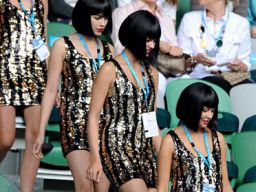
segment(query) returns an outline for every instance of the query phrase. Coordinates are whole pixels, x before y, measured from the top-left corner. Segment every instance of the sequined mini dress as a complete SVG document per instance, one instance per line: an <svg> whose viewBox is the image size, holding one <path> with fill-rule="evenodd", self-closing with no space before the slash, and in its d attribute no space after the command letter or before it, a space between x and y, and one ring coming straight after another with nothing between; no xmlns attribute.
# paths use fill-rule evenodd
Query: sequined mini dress
<svg viewBox="0 0 256 192"><path fill-rule="evenodd" d="M212 173L211 178L208 173L208 168L205 164L201 157L196 156L189 151L174 131L171 130L169 133L173 140L175 148L172 160L171 174L172 186L172 192L202 192L203 182L206 180L211 181L209 182L215 186L215 192L222 192L223 190L221 168L221 155L220 144L217 135L216 131L211 131L213 147L211 158L212 166Z"/></svg>
<svg viewBox="0 0 256 192"><path fill-rule="evenodd" d="M9 0L0 0L0 106L24 106L37 105L41 103L43 93L46 83L46 76L47 70L45 62L41 62L35 51L33 50L32 41L35 38L36 34L32 32L32 28L25 13L12 4L11 4ZM44 7L41 0L36 0L33 9L35 16L35 28L38 34L45 40L44 29Z"/></svg>
<svg viewBox="0 0 256 192"><path fill-rule="evenodd" d="M152 138L145 138L141 114L146 112L146 103L144 99L142 90L133 84L127 77L120 65L114 60L112 60L116 70L116 79L112 86L109 89L107 97L104 104L104 112L105 124L102 128L102 137L100 145L100 153L102 156L102 163L104 171L114 189L116 190L125 183L133 179L143 179L148 187L152 187L155 188L157 183L157 171L156 167L157 162L156 155L153 148ZM155 97L154 80L150 66L145 66L147 79L150 89L150 93L148 97L148 107L149 111L154 111Z"/></svg>
<svg viewBox="0 0 256 192"><path fill-rule="evenodd" d="M93 61L87 57L85 57L78 52L69 38L70 37L64 37L65 47L65 55L62 74L61 89L60 122L62 151L65 157L69 152L76 150L88 150L89 148L87 138L87 131L86 127L88 119L89 105L90 105L92 90L92 85L97 73L93 67ZM102 58L101 63L110 60L112 57L111 52L107 43L103 42L104 49Z"/></svg>

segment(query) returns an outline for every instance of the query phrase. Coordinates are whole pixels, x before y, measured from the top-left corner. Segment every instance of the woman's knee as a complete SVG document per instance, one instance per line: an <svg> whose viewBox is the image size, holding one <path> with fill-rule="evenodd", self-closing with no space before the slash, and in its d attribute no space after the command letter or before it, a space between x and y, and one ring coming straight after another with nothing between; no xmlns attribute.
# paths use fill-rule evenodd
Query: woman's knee
<svg viewBox="0 0 256 192"><path fill-rule="evenodd" d="M10 150L14 142L14 138L15 140L14 136L8 135L10 136L5 136L0 138L0 147L2 151L6 151Z"/></svg>
<svg viewBox="0 0 256 192"><path fill-rule="evenodd" d="M92 182L88 181L82 182L77 181L77 183L75 180L75 191L78 192L93 192L93 186Z"/></svg>

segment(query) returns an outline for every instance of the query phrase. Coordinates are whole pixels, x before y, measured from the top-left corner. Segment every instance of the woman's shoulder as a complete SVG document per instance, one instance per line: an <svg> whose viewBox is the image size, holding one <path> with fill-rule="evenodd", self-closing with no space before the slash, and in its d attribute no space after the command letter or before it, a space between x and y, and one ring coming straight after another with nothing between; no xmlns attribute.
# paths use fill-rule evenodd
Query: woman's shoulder
<svg viewBox="0 0 256 192"><path fill-rule="evenodd" d="M228 13L231 15L229 15L231 22L232 20L232 25L236 24L235 23L240 26L240 27L243 31L243 27L241 26L247 25L249 26L250 25L248 20L246 20L248 19L244 17L233 12Z"/></svg>
<svg viewBox="0 0 256 192"><path fill-rule="evenodd" d="M184 20L189 19L191 21L193 19L197 18L201 19L201 18L203 11L201 10L197 11L191 11L184 14L183 19L186 19Z"/></svg>

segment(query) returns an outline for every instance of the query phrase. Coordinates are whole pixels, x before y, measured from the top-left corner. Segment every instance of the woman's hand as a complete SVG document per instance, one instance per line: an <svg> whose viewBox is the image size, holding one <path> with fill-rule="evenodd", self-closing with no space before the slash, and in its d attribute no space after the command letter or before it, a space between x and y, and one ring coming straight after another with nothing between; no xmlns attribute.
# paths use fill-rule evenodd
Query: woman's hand
<svg viewBox="0 0 256 192"><path fill-rule="evenodd" d="M253 28L252 26L251 32L251 36L252 38L256 38L256 26L254 26Z"/></svg>
<svg viewBox="0 0 256 192"><path fill-rule="evenodd" d="M233 60L228 66L232 71L239 72L246 72L248 70L247 65L240 60L240 59L237 58Z"/></svg>
<svg viewBox="0 0 256 192"><path fill-rule="evenodd" d="M215 61L209 59L204 56L204 54L200 53L192 58L196 61L198 61L196 62L206 66L211 66L215 64Z"/></svg>
<svg viewBox="0 0 256 192"><path fill-rule="evenodd" d="M55 104L58 109L60 106L60 97L59 90L57 94L56 93Z"/></svg>
<svg viewBox="0 0 256 192"><path fill-rule="evenodd" d="M91 181L93 181L97 183L101 181L100 180L102 173L103 169L102 171L102 166L100 160L96 160L93 158L92 157L90 164L90 165L87 170L86 173L86 178Z"/></svg>
<svg viewBox="0 0 256 192"><path fill-rule="evenodd" d="M169 53L171 55L175 56L179 56L183 54L183 53L182 49L176 46L172 46L168 43L164 41L160 41L160 51L163 53Z"/></svg>
<svg viewBox="0 0 256 192"><path fill-rule="evenodd" d="M169 48L170 46L167 42L163 41L160 41L160 43L159 47L161 52L164 53L168 53L169 52Z"/></svg>
<svg viewBox="0 0 256 192"><path fill-rule="evenodd" d="M36 158L41 159L43 158L42 150L42 146L44 142L44 136L39 135L35 142L33 146L33 154Z"/></svg>
<svg viewBox="0 0 256 192"><path fill-rule="evenodd" d="M183 50L180 48L176 46L170 46L169 49L169 51L168 51L170 55L177 56L181 56L183 54Z"/></svg>

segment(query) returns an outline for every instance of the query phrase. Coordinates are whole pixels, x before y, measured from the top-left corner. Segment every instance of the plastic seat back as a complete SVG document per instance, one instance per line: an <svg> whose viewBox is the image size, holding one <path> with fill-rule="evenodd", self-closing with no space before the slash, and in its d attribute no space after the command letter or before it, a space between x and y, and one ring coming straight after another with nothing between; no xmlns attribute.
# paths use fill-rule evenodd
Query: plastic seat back
<svg viewBox="0 0 256 192"><path fill-rule="evenodd" d="M250 183L244 184L238 187L236 191L237 192L256 192L256 182L252 183Z"/></svg>
<svg viewBox="0 0 256 192"><path fill-rule="evenodd" d="M3 192L11 192L11 186L9 182L5 176L1 174L0 175L0 191Z"/></svg>
<svg viewBox="0 0 256 192"><path fill-rule="evenodd" d="M233 87L230 92L231 105L232 109L232 113L236 115L239 119L239 131L240 131L245 120L249 117L256 114L256 84L242 84Z"/></svg>
<svg viewBox="0 0 256 192"><path fill-rule="evenodd" d="M254 115L250 117L245 120L242 127L241 132L248 131L256 131L256 115Z"/></svg>
<svg viewBox="0 0 256 192"><path fill-rule="evenodd" d="M56 22L49 22L48 24L47 22L47 27L48 33L47 31L48 37L49 48L50 46L51 48L54 42L54 41L63 36L68 36L76 31L75 30L71 25L69 25L64 23Z"/></svg>
<svg viewBox="0 0 256 192"><path fill-rule="evenodd" d="M256 165L256 132L245 132L241 133L238 133L232 137L232 150L234 161L234 162L238 167L239 172L238 173L237 183L238 185L242 183L245 174L248 169Z"/></svg>

